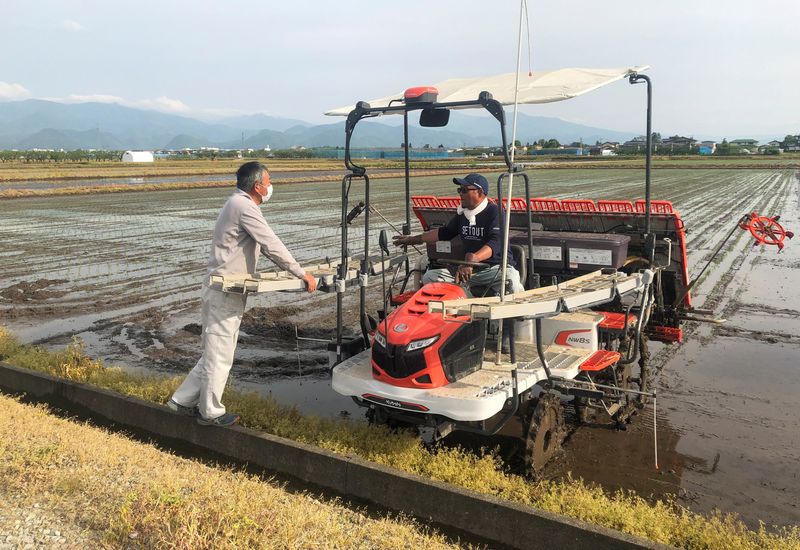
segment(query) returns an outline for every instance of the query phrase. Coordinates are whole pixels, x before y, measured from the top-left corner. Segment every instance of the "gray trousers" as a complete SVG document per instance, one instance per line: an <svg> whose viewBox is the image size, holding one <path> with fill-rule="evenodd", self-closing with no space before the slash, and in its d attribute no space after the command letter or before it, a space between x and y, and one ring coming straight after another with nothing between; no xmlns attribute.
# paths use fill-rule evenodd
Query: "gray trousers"
<svg viewBox="0 0 800 550"><path fill-rule="evenodd" d="M470 294L473 287L486 287L491 285L491 292L499 296L501 283L500 278L500 266L498 265L473 273L469 280ZM433 282L448 282L453 283L455 279L448 269L429 269L422 277L422 283L425 284ZM511 282L512 289L512 293L522 292L524 289L522 285L518 271L514 268L509 266L506 271L506 280Z"/></svg>
<svg viewBox="0 0 800 550"><path fill-rule="evenodd" d="M202 306L202 354L197 363L171 398L180 405L188 407L198 406L202 418L211 419L224 415L226 410L222 402L222 396L233 361L240 325L246 302L246 295L223 292L204 286L201 292Z"/></svg>

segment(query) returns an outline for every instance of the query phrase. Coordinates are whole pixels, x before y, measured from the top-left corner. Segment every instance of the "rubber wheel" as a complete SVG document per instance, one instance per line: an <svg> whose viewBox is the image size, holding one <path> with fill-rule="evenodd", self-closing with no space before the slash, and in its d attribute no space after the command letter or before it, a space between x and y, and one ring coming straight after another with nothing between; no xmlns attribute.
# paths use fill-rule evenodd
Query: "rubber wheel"
<svg viewBox="0 0 800 550"><path fill-rule="evenodd" d="M559 451L566 433L563 410L560 400L556 395L546 393L541 395L532 413L527 434L525 457L526 470L533 477L538 477L546 465Z"/></svg>
<svg viewBox="0 0 800 550"><path fill-rule="evenodd" d="M631 365L616 365L616 377L620 388L637 390L643 392L648 391L649 383L649 369L648 364L650 357L647 337L643 331L640 335L639 356L637 363L638 370ZM625 424L630 423L634 414L645 406L648 400L648 396L637 394L624 394L623 405L613 418L617 422L618 428L624 428ZM630 342L626 345L620 346L622 355L626 357L629 347L634 344Z"/></svg>
<svg viewBox="0 0 800 550"><path fill-rule="evenodd" d="M588 424L592 422L594 418L594 411L587 405L588 399L584 397L576 397L573 402L576 415L576 421L580 424Z"/></svg>

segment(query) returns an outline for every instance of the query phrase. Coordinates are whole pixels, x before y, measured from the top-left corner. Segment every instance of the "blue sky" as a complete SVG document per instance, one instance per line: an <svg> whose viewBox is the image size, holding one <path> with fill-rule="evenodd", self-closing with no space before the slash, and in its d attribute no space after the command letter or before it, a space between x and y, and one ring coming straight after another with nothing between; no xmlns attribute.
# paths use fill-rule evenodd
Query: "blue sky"
<svg viewBox="0 0 800 550"><path fill-rule="evenodd" d="M64 101L100 100L197 117L257 112L318 122L331 122L320 114L327 109L454 77L483 76L514 71L519 2L458 0L386 2L370 1L302 2L174 0L129 2L12 0L5 3L0 28L0 101L44 97ZM800 40L798 34L800 3L794 0L728 1L565 0L560 2L529 2L534 71L566 67L622 67L649 63L654 84L654 128L664 133L719 137L766 136L800 132ZM644 89L620 83L581 98L552 105L524 107L524 113L559 117L588 125L633 132L643 131Z"/></svg>

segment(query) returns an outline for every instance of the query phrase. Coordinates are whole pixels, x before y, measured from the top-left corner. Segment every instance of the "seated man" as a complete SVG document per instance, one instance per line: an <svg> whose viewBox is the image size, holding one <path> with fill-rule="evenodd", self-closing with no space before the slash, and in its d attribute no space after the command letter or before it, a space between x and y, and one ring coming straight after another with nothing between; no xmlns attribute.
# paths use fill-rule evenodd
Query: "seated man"
<svg viewBox="0 0 800 550"><path fill-rule="evenodd" d="M486 263L491 267L481 270L475 270L470 266L460 266L453 272L448 269L430 269L422 277L423 284L434 282L469 282L470 290L489 287L494 294L499 294L501 285L499 272L501 267L502 241L498 206L488 201L489 186L486 178L479 174L472 173L463 178L453 178L453 182L457 185L462 204L457 209L457 213L445 226L412 236L396 236L392 239L395 245L419 244L450 240L457 236L461 237L465 253L464 261ZM508 255L506 276L511 285L513 293L524 291L510 251ZM481 290L478 297L485 293Z"/></svg>

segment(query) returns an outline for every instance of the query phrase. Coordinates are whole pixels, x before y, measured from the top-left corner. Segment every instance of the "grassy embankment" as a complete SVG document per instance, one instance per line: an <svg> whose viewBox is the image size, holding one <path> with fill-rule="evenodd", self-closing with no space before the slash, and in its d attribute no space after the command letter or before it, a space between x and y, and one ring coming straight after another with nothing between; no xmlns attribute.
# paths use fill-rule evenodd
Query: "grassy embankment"
<svg viewBox="0 0 800 550"><path fill-rule="evenodd" d="M35 506L53 513L64 523L76 526L78 531L68 543L74 548L124 547L196 549L213 548L455 548L459 546L408 518L380 517L346 507L336 500L321 499L312 494L291 492L275 481L176 457L155 447L76 422L52 416L45 407L24 405L9 397L0 397L0 497L18 508L30 509Z"/></svg>
<svg viewBox="0 0 800 550"><path fill-rule="evenodd" d="M577 480L532 483L524 478L506 473L498 457L490 452L480 456L458 449L425 450L411 434L394 434L383 428L359 423L301 415L296 409L284 407L267 398L228 390L225 400L230 409L240 412L245 426L345 454L351 453L372 461L516 502L573 517L652 540L680 547L720 549L737 548L800 548L800 527L784 528L769 532L765 529L750 530L733 515L699 515L668 501L649 502L633 493L618 492L610 494ZM180 380L129 374L86 357L80 344L74 343L61 352L55 353L20 344L0 326L0 359L16 366L44 372L164 404ZM184 520L160 499L152 496L149 500L143 500L132 516L148 523L140 529L155 529L159 523L168 523L173 530ZM219 498L210 484L201 495L176 493L181 498ZM185 521L196 522L198 517L188 514ZM181 529L197 528L180 525Z"/></svg>

